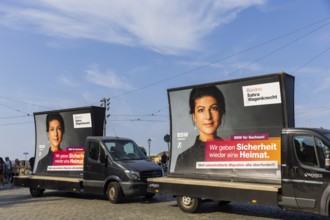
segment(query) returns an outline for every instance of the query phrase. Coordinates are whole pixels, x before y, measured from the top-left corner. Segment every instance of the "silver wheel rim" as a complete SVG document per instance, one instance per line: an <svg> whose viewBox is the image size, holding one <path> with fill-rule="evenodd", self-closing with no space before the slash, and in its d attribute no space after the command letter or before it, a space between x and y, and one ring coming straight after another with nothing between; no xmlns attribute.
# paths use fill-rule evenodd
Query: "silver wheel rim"
<svg viewBox="0 0 330 220"><path fill-rule="evenodd" d="M109 191L109 194L111 198L114 198L116 192L114 187L111 187Z"/></svg>
<svg viewBox="0 0 330 220"><path fill-rule="evenodd" d="M184 206L190 206L192 203L192 198L191 197L183 196L182 198L182 202Z"/></svg>

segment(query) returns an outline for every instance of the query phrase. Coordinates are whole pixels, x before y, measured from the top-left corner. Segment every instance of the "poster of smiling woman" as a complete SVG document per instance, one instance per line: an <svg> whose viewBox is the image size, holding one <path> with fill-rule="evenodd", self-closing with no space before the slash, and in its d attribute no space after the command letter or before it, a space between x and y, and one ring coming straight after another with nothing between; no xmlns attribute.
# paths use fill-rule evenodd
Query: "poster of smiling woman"
<svg viewBox="0 0 330 220"><path fill-rule="evenodd" d="M170 106L171 132L171 160L169 176L177 175L195 178L207 177L217 179L234 179L249 180L262 178L265 182L280 182L281 146L280 138L282 127L294 127L294 76L283 73L241 79L169 89L168 94Z"/></svg>
<svg viewBox="0 0 330 220"><path fill-rule="evenodd" d="M80 176L83 170L85 142L87 136L103 136L104 116L105 112L104 108L92 106L94 107L86 107L34 113L36 137L35 158L35 164L33 172L37 174L54 176L59 175L76 176Z"/></svg>

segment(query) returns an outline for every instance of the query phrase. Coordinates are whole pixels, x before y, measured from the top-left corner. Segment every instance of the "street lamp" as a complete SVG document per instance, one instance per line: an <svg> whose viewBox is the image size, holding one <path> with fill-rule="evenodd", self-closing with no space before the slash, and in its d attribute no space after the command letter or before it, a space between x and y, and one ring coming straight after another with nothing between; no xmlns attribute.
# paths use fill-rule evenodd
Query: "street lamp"
<svg viewBox="0 0 330 220"><path fill-rule="evenodd" d="M150 157L150 151L151 139L149 137L148 141L149 151L149 159Z"/></svg>

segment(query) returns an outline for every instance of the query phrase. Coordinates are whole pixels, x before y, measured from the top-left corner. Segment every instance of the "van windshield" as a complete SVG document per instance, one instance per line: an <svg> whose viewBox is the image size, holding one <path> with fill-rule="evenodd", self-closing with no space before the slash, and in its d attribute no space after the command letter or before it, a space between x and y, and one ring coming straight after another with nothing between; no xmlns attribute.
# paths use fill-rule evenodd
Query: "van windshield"
<svg viewBox="0 0 330 220"><path fill-rule="evenodd" d="M330 140L330 132L327 132L323 134L328 138L326 139Z"/></svg>
<svg viewBox="0 0 330 220"><path fill-rule="evenodd" d="M129 160L138 160L147 159L146 155L142 152L135 142L127 140L105 140L104 143L111 156L114 161Z"/></svg>

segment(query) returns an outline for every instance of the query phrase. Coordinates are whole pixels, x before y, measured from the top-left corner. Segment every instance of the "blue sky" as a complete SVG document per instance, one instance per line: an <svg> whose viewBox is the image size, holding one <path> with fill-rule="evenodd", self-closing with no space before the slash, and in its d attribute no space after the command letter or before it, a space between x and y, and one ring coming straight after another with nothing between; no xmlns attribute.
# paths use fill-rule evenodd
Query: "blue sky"
<svg viewBox="0 0 330 220"><path fill-rule="evenodd" d="M296 126L329 127L330 106L329 102L330 80L330 2L325 0L278 0L274 1L260 0L246 0L236 1L220 0L190 1L168 0L120 0L95 0L91 1L81 0L2 0L0 4L0 116L0 127L1 139L0 156L24 159L24 151L29 159L34 153L35 137L32 113L57 109L95 105L99 105L102 98L110 98L111 107L107 127L107 135L125 136L134 139L138 145L148 148L147 140L151 137L151 153L156 154L168 148L162 137L170 131L167 93L167 89L183 86L266 74L284 71L296 77L295 96Z"/></svg>

